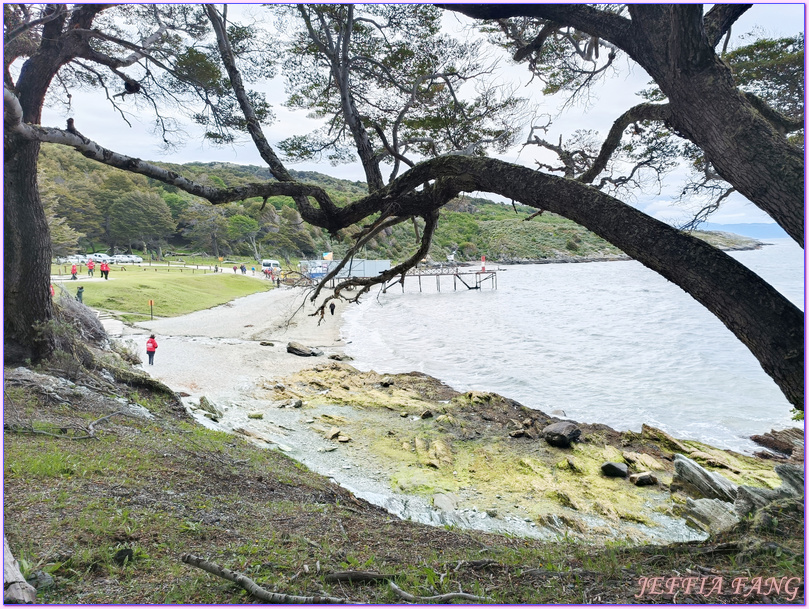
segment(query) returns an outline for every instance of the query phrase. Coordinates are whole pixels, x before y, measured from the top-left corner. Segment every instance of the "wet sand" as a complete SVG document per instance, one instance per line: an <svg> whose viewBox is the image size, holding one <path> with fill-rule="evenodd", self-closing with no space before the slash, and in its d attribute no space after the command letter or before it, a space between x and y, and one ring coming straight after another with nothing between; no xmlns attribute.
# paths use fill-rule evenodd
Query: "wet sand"
<svg viewBox="0 0 809 609"><path fill-rule="evenodd" d="M134 340L144 362L143 369L177 391L197 395L205 395L211 400L224 399L233 400L249 386L254 387L259 379L281 378L325 361L329 354L342 352L344 344L340 334L341 312L347 304L338 302L334 315L327 313L318 326L319 317L310 316L316 308L306 300L309 289L284 287L234 300L220 306L179 317L137 323L133 326L124 326L122 338ZM286 348L290 340L323 351L324 355L317 357L302 357L287 353ZM154 365L149 366L144 345L150 333L155 333L158 344ZM261 344L271 342L272 346Z"/></svg>

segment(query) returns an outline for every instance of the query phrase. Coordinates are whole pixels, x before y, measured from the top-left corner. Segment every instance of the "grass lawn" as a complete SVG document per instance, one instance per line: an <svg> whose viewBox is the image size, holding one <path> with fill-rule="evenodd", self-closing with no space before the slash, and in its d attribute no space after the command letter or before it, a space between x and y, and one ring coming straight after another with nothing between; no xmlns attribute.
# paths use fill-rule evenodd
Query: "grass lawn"
<svg viewBox="0 0 809 609"><path fill-rule="evenodd" d="M133 266L125 272L112 272L110 281L88 280L83 277L76 281L59 281L74 296L79 286L84 286L83 303L91 307L110 312L123 321L130 322L141 321L150 317L149 300L154 300L154 317L173 317L216 306L247 295L271 289L270 282L239 274L221 273L192 274L173 270L167 273L164 267L158 273L146 266L145 271Z"/></svg>

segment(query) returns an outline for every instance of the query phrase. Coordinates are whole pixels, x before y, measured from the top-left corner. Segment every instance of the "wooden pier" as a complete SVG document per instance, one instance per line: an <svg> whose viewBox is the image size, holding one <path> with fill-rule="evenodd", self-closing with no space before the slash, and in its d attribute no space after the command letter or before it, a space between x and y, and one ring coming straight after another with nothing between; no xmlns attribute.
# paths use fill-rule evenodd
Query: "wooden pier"
<svg viewBox="0 0 809 609"><path fill-rule="evenodd" d="M413 277L418 280L419 292L423 292L422 278L435 277L437 291L441 292L441 278L452 278L453 290L457 290L459 281L465 287L470 290L481 289L488 284L493 289L497 289L497 272L484 270L472 271L463 271L456 267L440 267L436 268L414 268L407 272L406 278ZM401 283L403 293L405 288L404 280L398 280L394 283ZM383 292L388 291L387 283L383 288Z"/></svg>

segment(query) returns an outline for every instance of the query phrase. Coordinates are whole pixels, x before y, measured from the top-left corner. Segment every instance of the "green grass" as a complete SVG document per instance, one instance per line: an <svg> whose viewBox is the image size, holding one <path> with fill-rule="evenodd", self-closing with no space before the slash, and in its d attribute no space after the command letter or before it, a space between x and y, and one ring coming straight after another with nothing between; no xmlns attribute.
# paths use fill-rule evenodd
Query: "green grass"
<svg viewBox="0 0 809 609"><path fill-rule="evenodd" d="M173 317L213 307L250 294L271 289L271 283L251 277L233 273L207 274L190 273L190 269L182 272L177 269L169 271L164 267L129 267L127 271L112 271L110 281L67 280L60 283L74 295L79 286L84 286L83 302L90 307L111 312L125 321L139 321L150 318L149 300L154 300L154 317Z"/></svg>

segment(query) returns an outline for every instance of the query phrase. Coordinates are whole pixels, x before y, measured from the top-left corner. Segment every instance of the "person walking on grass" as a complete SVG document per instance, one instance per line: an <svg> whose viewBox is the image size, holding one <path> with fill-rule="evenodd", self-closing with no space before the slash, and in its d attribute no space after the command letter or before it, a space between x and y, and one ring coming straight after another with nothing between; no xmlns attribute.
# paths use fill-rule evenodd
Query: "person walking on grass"
<svg viewBox="0 0 809 609"><path fill-rule="evenodd" d="M84 288L83 286L79 286L77 290L76 296L76 300L80 303L83 303L83 296Z"/></svg>
<svg viewBox="0 0 809 609"><path fill-rule="evenodd" d="M77 268L76 264L73 264L71 270L71 280L77 280Z"/></svg>
<svg viewBox="0 0 809 609"><path fill-rule="evenodd" d="M94 274L95 263L92 258L90 259L87 261L88 276L93 278Z"/></svg>
<svg viewBox="0 0 809 609"><path fill-rule="evenodd" d="M153 333L147 341L146 345L149 365L153 365L155 352L158 346L157 342Z"/></svg>

